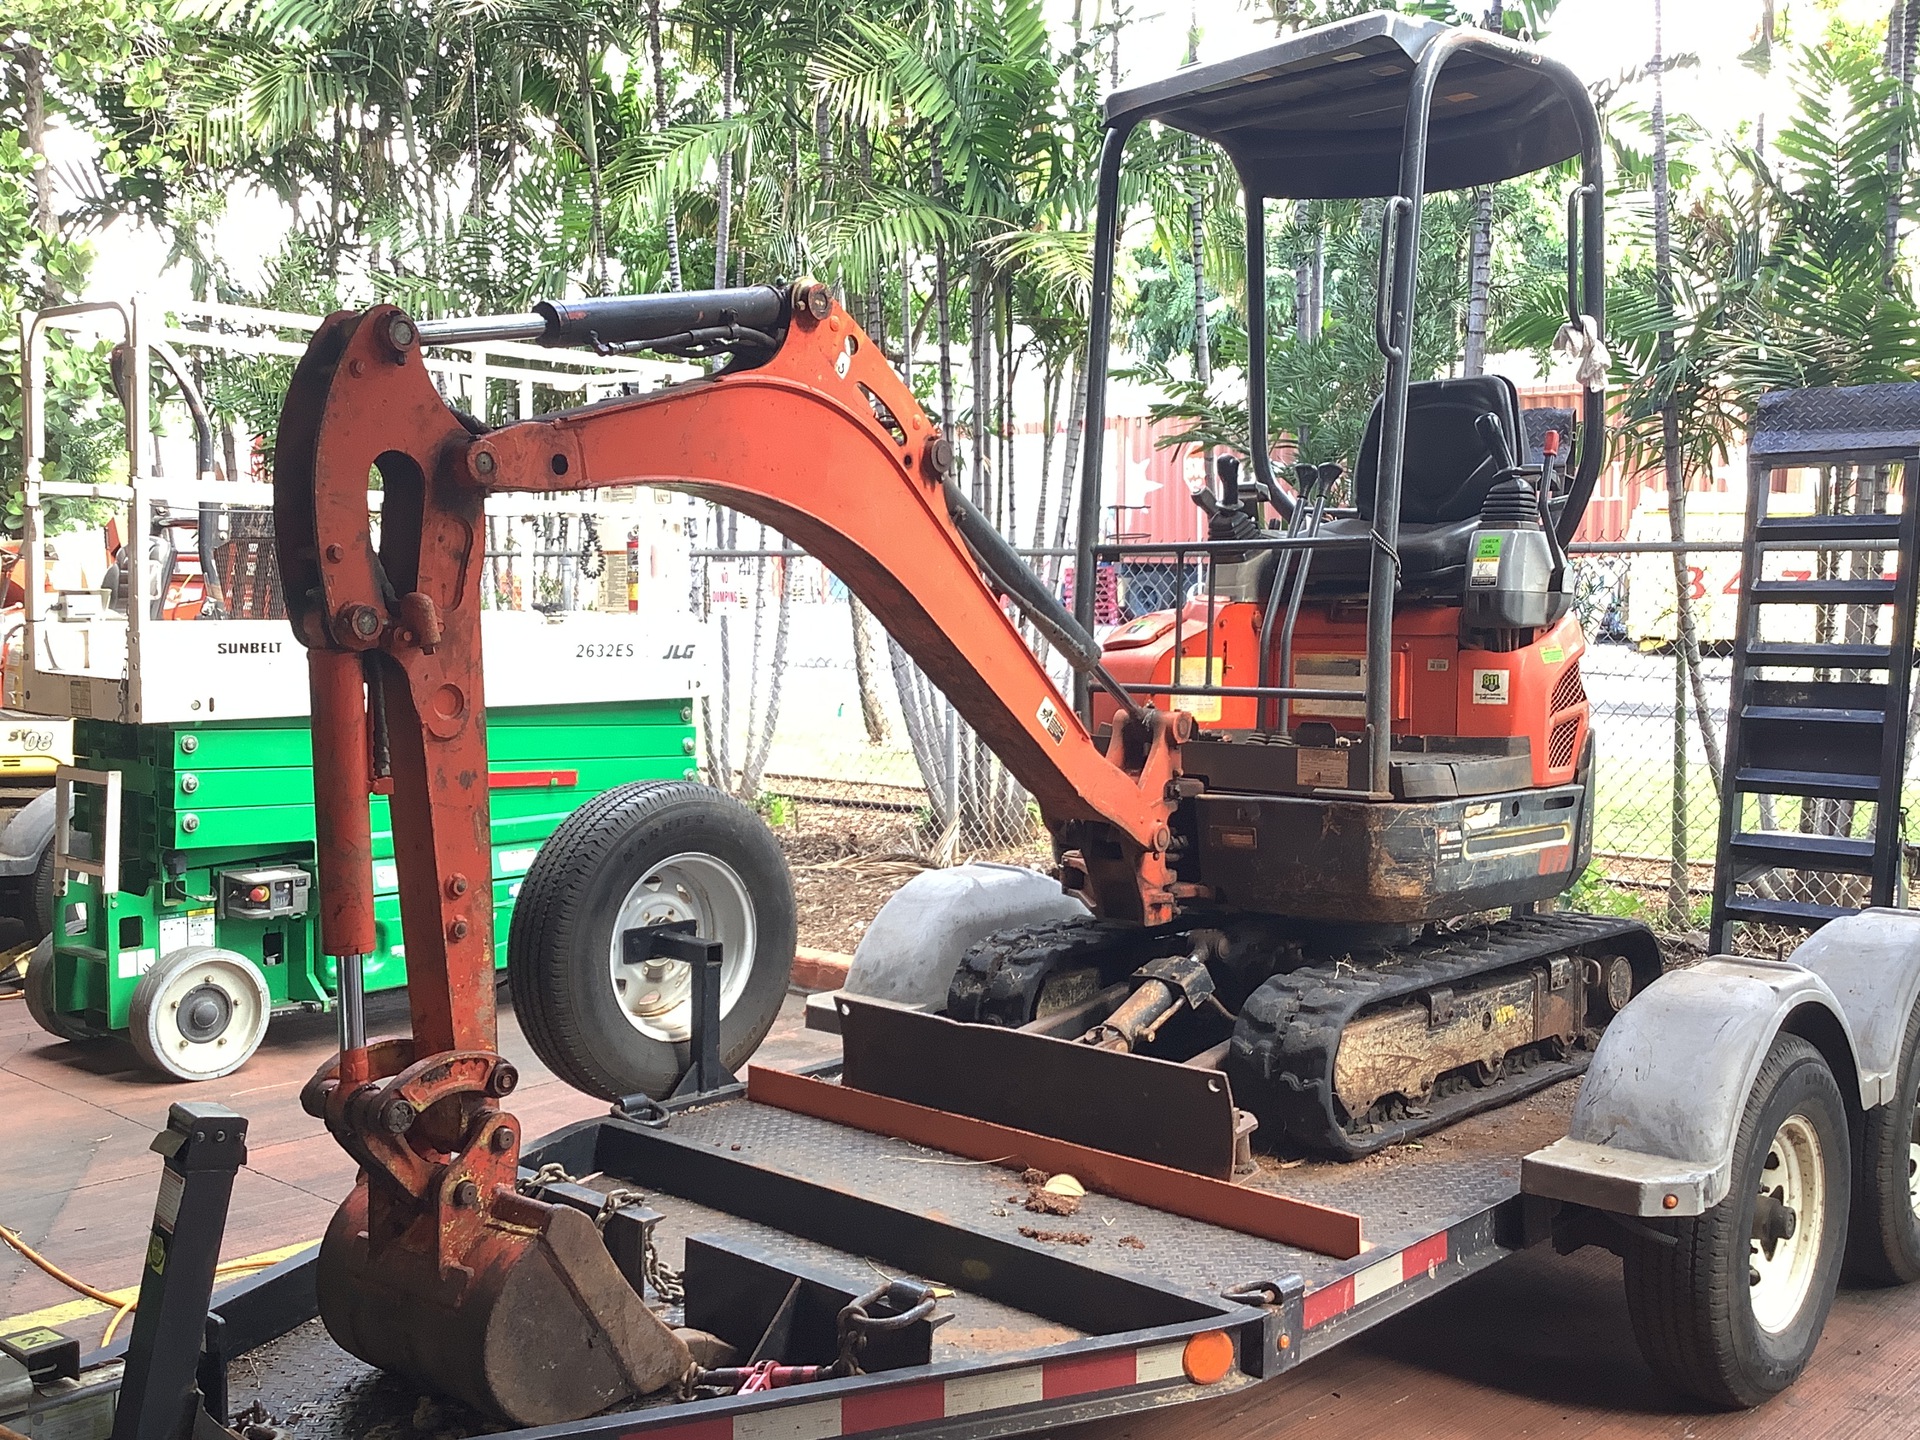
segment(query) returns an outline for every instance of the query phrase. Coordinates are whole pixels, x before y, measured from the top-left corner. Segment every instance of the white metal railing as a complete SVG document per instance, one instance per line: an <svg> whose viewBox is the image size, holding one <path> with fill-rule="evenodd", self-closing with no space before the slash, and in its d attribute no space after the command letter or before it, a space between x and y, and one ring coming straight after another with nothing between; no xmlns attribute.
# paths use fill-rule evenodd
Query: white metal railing
<svg viewBox="0 0 1920 1440"><path fill-rule="evenodd" d="M57 893L64 893L66 879L75 873L98 879L103 900L119 890L122 789L123 776L120 770L100 771L61 764L55 771L55 833L53 851L54 879ZM74 784L98 786L105 796L100 843L101 854L98 860L73 854L72 804Z"/></svg>

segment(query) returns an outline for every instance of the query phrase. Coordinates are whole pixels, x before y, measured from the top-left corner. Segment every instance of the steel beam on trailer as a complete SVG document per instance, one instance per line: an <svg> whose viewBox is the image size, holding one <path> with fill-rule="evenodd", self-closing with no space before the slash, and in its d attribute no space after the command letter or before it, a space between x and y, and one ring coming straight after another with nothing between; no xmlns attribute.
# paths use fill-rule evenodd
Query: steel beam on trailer
<svg viewBox="0 0 1920 1440"><path fill-rule="evenodd" d="M1359 1256L1364 1247L1360 1216L1271 1192L1234 1184L832 1084L751 1066L748 1077L748 1100L972 1158L1074 1173L1104 1193L1210 1224L1343 1259Z"/></svg>

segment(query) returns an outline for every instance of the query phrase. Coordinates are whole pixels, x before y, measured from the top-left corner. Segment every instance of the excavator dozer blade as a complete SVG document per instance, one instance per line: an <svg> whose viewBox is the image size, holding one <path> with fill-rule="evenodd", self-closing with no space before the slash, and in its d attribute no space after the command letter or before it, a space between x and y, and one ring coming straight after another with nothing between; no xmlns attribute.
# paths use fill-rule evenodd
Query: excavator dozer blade
<svg viewBox="0 0 1920 1440"><path fill-rule="evenodd" d="M960 1022L897 1005L843 994L836 997L843 1048L843 1083L848 1087L1222 1180L1235 1176L1239 1120L1228 1079L1221 1071L1102 1049L1045 1035L984 1024Z"/></svg>
<svg viewBox="0 0 1920 1440"><path fill-rule="evenodd" d="M403 1237L373 1250L368 1239L368 1190L364 1180L341 1206L322 1242L316 1275L320 1313L335 1343L358 1358L518 1427L576 1421L631 1397L657 1391L682 1379L692 1363L686 1347L644 1303L615 1265L591 1219L579 1211L521 1200L535 1224L489 1222L463 1250L462 1263L443 1275L431 1248L416 1248Z"/></svg>

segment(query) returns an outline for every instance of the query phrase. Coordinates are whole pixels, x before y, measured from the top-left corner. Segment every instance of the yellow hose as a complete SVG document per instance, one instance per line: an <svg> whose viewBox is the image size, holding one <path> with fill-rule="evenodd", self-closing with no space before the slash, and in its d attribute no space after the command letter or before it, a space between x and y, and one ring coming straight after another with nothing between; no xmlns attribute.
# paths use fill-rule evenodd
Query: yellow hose
<svg viewBox="0 0 1920 1440"><path fill-rule="evenodd" d="M18 1233L0 1225L0 1240L59 1283L114 1310L100 1343L102 1349L111 1342L119 1327L137 1307L138 1294L123 1301L114 1294L96 1289L64 1271L22 1240ZM246 1259L220 1263L215 1269L216 1276L259 1270L277 1262ZM0 1425L0 1440L12 1440L17 1434Z"/></svg>
<svg viewBox="0 0 1920 1440"><path fill-rule="evenodd" d="M55 1265L23 1241L19 1234L0 1224L0 1240L52 1278L76 1292L110 1307L118 1307L122 1302L118 1297L95 1288L77 1279Z"/></svg>

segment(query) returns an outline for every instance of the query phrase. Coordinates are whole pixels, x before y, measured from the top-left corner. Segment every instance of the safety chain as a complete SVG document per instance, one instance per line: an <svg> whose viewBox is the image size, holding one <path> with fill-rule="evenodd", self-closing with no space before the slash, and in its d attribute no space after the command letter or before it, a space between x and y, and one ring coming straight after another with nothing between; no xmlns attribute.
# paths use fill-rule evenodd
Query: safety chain
<svg viewBox="0 0 1920 1440"><path fill-rule="evenodd" d="M579 1180L559 1164L550 1162L541 1166L531 1177L519 1179L517 1187L523 1195L536 1196L543 1187L556 1184L580 1184Z"/></svg>
<svg viewBox="0 0 1920 1440"><path fill-rule="evenodd" d="M661 1259L649 1229L643 1240L642 1267L643 1278L665 1305L678 1306L684 1303L684 1287L681 1276ZM644 1202L647 1197L642 1191L618 1188L608 1191L594 1222L602 1231L613 1214L626 1205Z"/></svg>

